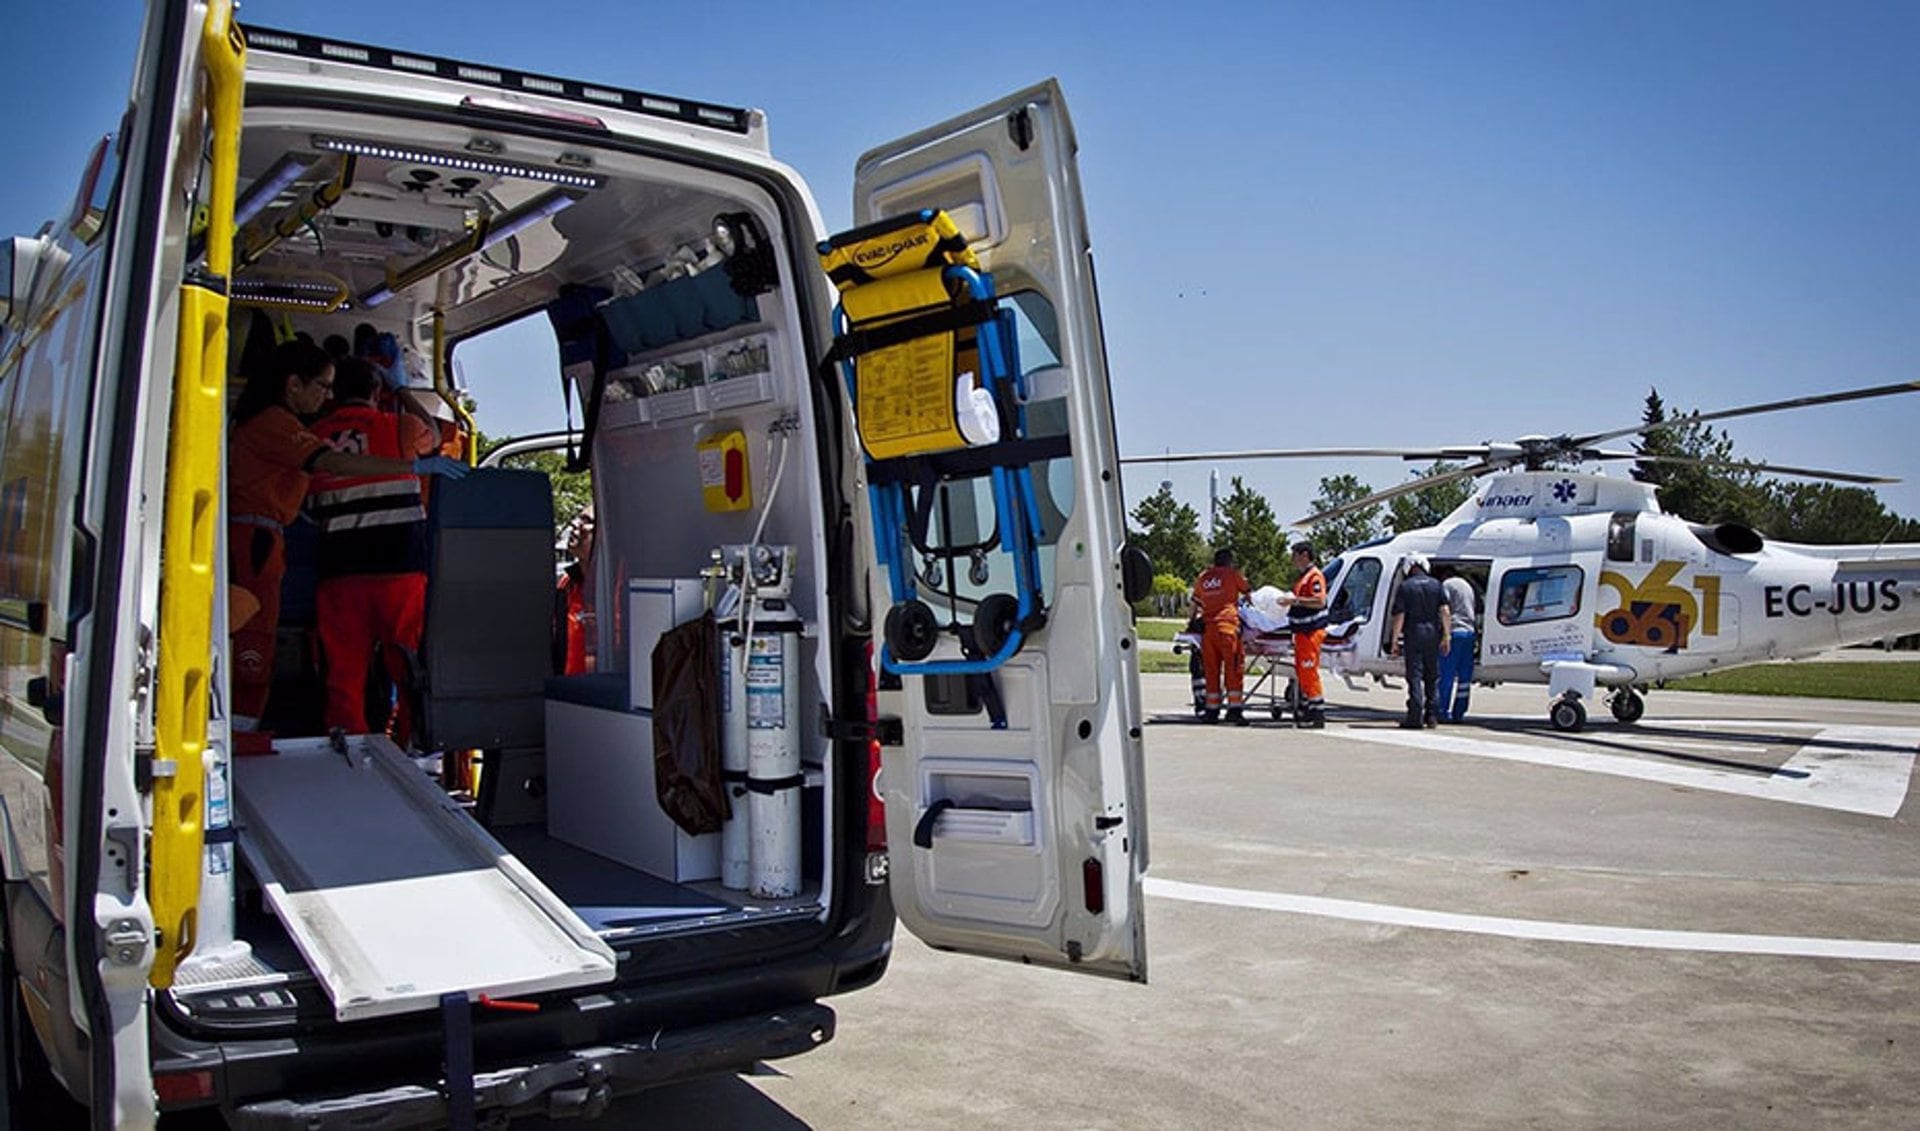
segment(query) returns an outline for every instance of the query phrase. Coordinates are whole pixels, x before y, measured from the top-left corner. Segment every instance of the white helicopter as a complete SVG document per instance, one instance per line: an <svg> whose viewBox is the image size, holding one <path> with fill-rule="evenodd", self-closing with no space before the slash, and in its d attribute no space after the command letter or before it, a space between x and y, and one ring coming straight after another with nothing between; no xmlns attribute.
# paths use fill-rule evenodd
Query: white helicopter
<svg viewBox="0 0 1920 1131"><path fill-rule="evenodd" d="M1644 689L1680 676L1773 660L1812 656L1839 647L1920 631L1920 543L1822 546L1776 542L1741 524L1700 525L1662 511L1652 484L1568 469L1590 461L1635 460L1734 465L1600 448L1608 441L1665 428L1773 411L1920 391L1919 381L1748 406L1581 436L1540 437L1443 449L1290 449L1126 457L1122 463L1384 456L1470 461L1444 474L1416 479L1298 521L1304 527L1446 481L1487 477L1440 523L1351 548L1326 566L1332 624L1322 666L1341 676L1400 674L1403 662L1386 651L1387 610L1409 554L1425 554L1436 574L1450 568L1466 577L1482 599L1476 683L1545 683L1551 724L1563 732L1581 729L1597 690L1605 687L1612 716L1628 724L1645 713ZM1860 484L1898 482L1889 478L1764 464L1742 465L1769 473Z"/></svg>

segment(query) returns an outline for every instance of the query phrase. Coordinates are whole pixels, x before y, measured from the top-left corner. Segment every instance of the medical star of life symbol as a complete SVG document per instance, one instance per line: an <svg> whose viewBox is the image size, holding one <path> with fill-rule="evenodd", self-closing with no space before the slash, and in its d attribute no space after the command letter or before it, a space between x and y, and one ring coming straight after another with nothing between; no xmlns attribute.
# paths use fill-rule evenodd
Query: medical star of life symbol
<svg viewBox="0 0 1920 1131"><path fill-rule="evenodd" d="M1553 485L1552 492L1557 502L1564 503L1571 502L1577 492L1577 485L1571 479L1563 479Z"/></svg>

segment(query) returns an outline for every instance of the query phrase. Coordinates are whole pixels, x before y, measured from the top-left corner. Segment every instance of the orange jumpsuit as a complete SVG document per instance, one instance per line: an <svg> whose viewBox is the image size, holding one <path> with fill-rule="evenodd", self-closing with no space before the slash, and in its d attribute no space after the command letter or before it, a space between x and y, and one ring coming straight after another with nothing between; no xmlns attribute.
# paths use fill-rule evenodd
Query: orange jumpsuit
<svg viewBox="0 0 1920 1131"><path fill-rule="evenodd" d="M427 533L418 477L409 474L358 477L316 474L312 486L314 515L321 532L316 619L326 668L325 725L354 734L369 733L366 705L367 675L375 646L379 644L388 675L398 689L410 686L408 657L419 652L423 630L426 586ZM313 431L337 451L408 460L435 451L439 442L419 420L361 404L345 404L317 423ZM401 694L393 737L404 744L411 734L407 695Z"/></svg>
<svg viewBox="0 0 1920 1131"><path fill-rule="evenodd" d="M230 440L228 551L231 583L251 593L259 608L232 632L231 708L233 715L257 721L265 712L271 687L285 567L284 527L295 519L308 492L311 465L328 447L289 410L276 404L234 426Z"/></svg>
<svg viewBox="0 0 1920 1131"><path fill-rule="evenodd" d="M1328 621L1326 603L1326 583L1322 570L1311 564L1301 575L1291 591L1296 598L1315 602L1312 607L1293 606L1289 611L1296 679L1301 699L1301 706L1308 712L1321 710L1325 706L1319 659Z"/></svg>
<svg viewBox="0 0 1920 1131"><path fill-rule="evenodd" d="M1202 642L1202 659L1205 681L1206 710L1216 713L1222 704L1222 682L1225 686L1225 704L1231 711L1244 709L1244 655L1240 643L1239 598L1250 594L1251 588L1245 577L1233 566L1214 566L1203 571L1195 582L1194 597L1199 604L1205 627Z"/></svg>

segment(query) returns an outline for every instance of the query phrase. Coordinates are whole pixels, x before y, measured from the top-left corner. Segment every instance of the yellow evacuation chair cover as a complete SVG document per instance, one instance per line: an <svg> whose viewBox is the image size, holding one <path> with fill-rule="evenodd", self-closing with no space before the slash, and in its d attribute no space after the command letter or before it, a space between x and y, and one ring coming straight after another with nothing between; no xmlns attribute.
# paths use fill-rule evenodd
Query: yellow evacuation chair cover
<svg viewBox="0 0 1920 1131"><path fill-rule="evenodd" d="M938 331L863 353L855 361L856 418L861 439L870 457L878 460L958 449L976 441L962 429L962 418L974 405L976 355L970 329ZM980 267L964 236L945 211L912 214L850 234L855 237L822 253L821 263L841 292L843 309L853 331L875 330L905 319L939 311L955 302L943 273L947 266ZM956 346L961 333L968 342Z"/></svg>

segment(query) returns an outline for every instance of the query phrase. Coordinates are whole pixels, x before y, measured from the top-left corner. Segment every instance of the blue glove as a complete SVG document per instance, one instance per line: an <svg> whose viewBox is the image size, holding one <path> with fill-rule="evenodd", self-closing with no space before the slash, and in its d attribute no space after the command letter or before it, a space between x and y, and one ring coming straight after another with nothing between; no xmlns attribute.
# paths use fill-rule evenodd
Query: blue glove
<svg viewBox="0 0 1920 1131"><path fill-rule="evenodd" d="M415 475L433 475L455 480L466 477L471 470L465 462L443 455L432 455L417 458L412 465Z"/></svg>
<svg viewBox="0 0 1920 1131"><path fill-rule="evenodd" d="M369 360L389 388L397 391L406 387L408 382L402 358L402 352L396 337L393 333L383 333L377 338L374 354Z"/></svg>

